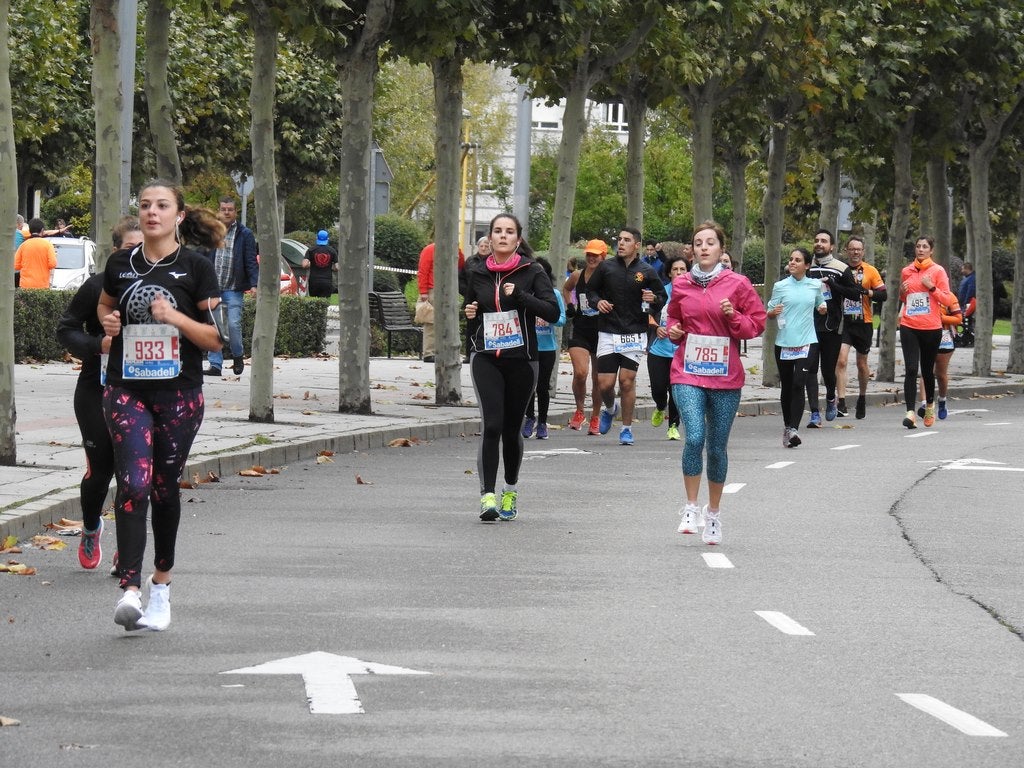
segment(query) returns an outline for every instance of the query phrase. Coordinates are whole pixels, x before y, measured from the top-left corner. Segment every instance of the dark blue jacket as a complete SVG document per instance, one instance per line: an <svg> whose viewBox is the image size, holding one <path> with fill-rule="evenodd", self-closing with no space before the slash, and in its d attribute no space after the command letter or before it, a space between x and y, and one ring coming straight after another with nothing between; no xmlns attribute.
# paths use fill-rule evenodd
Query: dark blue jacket
<svg viewBox="0 0 1024 768"><path fill-rule="evenodd" d="M259 267L256 242L253 232L240 223L236 222L236 230L232 254L233 282L233 287L221 286L223 290L234 290L243 292L256 286L258 282ZM216 249L211 249L204 254L216 267Z"/></svg>

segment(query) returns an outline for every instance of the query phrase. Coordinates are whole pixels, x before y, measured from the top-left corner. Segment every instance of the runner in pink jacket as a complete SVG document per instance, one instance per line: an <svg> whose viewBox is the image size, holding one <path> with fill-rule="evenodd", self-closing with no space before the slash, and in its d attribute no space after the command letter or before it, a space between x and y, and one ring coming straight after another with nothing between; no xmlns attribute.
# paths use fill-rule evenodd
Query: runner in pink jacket
<svg viewBox="0 0 1024 768"><path fill-rule="evenodd" d="M702 516L705 522L702 538L706 544L718 544L722 541L719 508L728 468L727 445L729 435L739 404L745 374L738 341L758 337L766 326L766 311L760 298L747 278L718 263L724 247L724 233L719 225L709 221L698 226L693 238L694 262L690 272L675 279L667 311L669 338L678 345L671 372L672 391L685 431L682 461L686 499L679 533L696 533ZM697 503L703 466L705 443L707 447L709 502L702 513Z"/></svg>

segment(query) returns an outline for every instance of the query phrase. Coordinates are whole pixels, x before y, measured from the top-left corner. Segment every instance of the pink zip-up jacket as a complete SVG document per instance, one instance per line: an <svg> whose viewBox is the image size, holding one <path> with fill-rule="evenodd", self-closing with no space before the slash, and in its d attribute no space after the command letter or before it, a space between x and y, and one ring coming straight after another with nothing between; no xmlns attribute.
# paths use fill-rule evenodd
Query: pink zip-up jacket
<svg viewBox="0 0 1024 768"><path fill-rule="evenodd" d="M667 328L679 323L684 331L673 359L670 378L671 384L686 384L712 389L740 389L745 382L745 370L740 356L739 341L759 337L765 329L767 315L763 303L747 277L731 270L723 270L705 288L695 281L689 272L674 279L667 309ZM728 369L727 375L698 375L684 371L684 356L687 338L690 334L729 337ZM727 297L735 310L731 317L724 314L719 303Z"/></svg>

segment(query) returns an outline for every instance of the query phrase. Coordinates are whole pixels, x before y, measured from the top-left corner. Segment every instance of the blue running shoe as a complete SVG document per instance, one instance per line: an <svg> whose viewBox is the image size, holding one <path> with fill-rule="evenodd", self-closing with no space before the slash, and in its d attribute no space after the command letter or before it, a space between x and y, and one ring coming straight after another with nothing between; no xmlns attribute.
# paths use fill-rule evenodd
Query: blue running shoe
<svg viewBox="0 0 1024 768"><path fill-rule="evenodd" d="M947 418L948 414L946 402L945 400L938 400L938 417L940 420L944 420Z"/></svg>
<svg viewBox="0 0 1024 768"><path fill-rule="evenodd" d="M500 507L498 513L500 521L513 521L517 516L517 491L507 489L502 491Z"/></svg>
<svg viewBox="0 0 1024 768"><path fill-rule="evenodd" d="M625 445L630 446L634 444L634 440L631 428L627 426L623 426L620 431L620 435L619 440L621 445Z"/></svg>
<svg viewBox="0 0 1024 768"><path fill-rule="evenodd" d="M522 427L521 433L524 438L529 438L533 436L536 420L532 417L526 417Z"/></svg>
<svg viewBox="0 0 1024 768"><path fill-rule="evenodd" d="M826 407L826 421L830 422L836 419L838 412L837 404L835 400L828 400Z"/></svg>
<svg viewBox="0 0 1024 768"><path fill-rule="evenodd" d="M821 418L819 410L812 410L811 414L807 428L814 428L816 429L821 427Z"/></svg>
<svg viewBox="0 0 1024 768"><path fill-rule="evenodd" d="M607 433L611 427L614 417L619 413L619 404L617 400L613 404L612 410L602 407L600 411L599 422L599 432L603 435Z"/></svg>

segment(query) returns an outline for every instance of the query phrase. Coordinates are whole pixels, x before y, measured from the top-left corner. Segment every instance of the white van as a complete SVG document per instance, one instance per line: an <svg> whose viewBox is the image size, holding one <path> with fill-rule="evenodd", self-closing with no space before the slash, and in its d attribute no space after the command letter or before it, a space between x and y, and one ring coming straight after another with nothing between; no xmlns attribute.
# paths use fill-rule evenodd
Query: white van
<svg viewBox="0 0 1024 768"><path fill-rule="evenodd" d="M57 265L52 274L50 288L56 290L77 290L84 282L90 276L95 272L95 259L96 243L86 238L58 237L48 238L56 250L57 260Z"/></svg>

